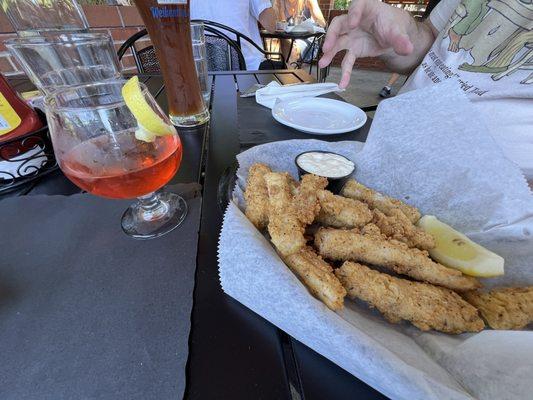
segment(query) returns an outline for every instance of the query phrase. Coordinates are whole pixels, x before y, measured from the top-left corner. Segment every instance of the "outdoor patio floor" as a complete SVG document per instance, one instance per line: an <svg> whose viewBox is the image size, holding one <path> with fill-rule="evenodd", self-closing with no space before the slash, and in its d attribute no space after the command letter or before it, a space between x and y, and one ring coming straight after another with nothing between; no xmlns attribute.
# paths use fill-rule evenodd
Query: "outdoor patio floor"
<svg viewBox="0 0 533 400"><path fill-rule="evenodd" d="M372 71L368 70L355 69L352 73L350 84L348 88L340 94L345 100L360 107L368 106L378 104L381 99L378 94L380 90L384 87L391 74L387 72ZM326 82L340 82L341 72L339 67L332 67ZM391 96L395 96L407 77L402 76L393 86Z"/></svg>

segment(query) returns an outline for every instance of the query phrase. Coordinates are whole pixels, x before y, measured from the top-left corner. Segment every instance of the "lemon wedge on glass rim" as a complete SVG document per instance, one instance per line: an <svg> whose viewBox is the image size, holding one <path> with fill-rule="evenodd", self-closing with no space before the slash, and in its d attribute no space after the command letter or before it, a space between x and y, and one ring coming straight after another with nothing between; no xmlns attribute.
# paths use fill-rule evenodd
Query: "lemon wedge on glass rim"
<svg viewBox="0 0 533 400"><path fill-rule="evenodd" d="M135 133L135 137L139 140L147 142L153 142L157 136L162 136L171 135L176 133L174 126L166 123L153 109L146 100L143 94L139 81L138 76L134 76L126 82L122 88L122 95L127 107L136 119L139 126Z"/></svg>
<svg viewBox="0 0 533 400"><path fill-rule="evenodd" d="M428 251L433 259L446 266L452 268L459 270L467 275L478 277L494 277L504 274L504 259L500 256L492 252L471 240L463 234L455 230L448 225L440 221L434 216L427 215L418 220L418 226L435 237L436 247Z"/></svg>

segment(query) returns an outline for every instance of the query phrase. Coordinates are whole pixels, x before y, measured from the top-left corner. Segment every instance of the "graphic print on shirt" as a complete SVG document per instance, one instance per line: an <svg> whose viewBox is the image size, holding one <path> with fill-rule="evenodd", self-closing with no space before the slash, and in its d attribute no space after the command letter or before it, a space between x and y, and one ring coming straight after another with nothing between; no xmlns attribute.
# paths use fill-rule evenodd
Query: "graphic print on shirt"
<svg viewBox="0 0 533 400"><path fill-rule="evenodd" d="M493 81L497 81L501 79L512 79L512 74L520 70L533 70L533 0L462 0L451 17L445 30L443 40L449 40L448 51L454 53L465 52L470 55L472 61L464 62L458 66L459 70L477 73L489 74ZM533 71L527 76L518 83L525 84L533 84Z"/></svg>

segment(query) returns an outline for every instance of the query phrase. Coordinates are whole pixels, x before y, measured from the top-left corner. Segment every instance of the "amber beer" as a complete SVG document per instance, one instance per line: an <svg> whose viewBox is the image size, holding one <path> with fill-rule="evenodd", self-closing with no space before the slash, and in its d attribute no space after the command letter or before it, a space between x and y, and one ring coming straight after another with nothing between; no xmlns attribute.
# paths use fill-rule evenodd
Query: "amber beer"
<svg viewBox="0 0 533 400"><path fill-rule="evenodd" d="M188 127L200 125L209 120L209 113L204 103L194 63L190 30L189 0L134 0L144 22L156 52L163 76L168 100L170 118L174 125L181 127Z"/></svg>

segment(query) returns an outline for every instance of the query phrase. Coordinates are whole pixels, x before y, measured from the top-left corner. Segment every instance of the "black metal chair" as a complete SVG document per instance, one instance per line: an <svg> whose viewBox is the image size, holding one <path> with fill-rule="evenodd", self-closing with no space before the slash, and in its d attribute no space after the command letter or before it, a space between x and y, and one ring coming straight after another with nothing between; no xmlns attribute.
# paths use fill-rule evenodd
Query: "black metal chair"
<svg viewBox="0 0 533 400"><path fill-rule="evenodd" d="M206 46L208 70L212 71L235 70L246 70L246 64L242 52L233 40L223 33L209 27L205 27L206 35ZM126 40L117 52L119 60L130 50L139 73L161 73L160 65L156 55L154 47L150 45L141 49L137 48L137 41L149 35L145 28Z"/></svg>
<svg viewBox="0 0 533 400"><path fill-rule="evenodd" d="M194 20L191 22L203 23L206 31L208 28L216 30L220 33L220 30L226 31L230 34L235 36L235 42L240 49L242 49L243 42L249 44L262 54L267 62L266 64L271 63L271 69L279 69L280 65L285 70L285 59L283 55L279 52L266 51L259 45L252 40L252 39L238 31L230 27L213 21L207 20ZM275 56L279 61L273 59Z"/></svg>
<svg viewBox="0 0 533 400"><path fill-rule="evenodd" d="M330 66L323 68L319 68L318 63L322 55L322 46L325 39L326 34L322 34L313 36L312 40L309 45L301 55L299 59L295 62L298 69L303 68L304 64L309 64L309 73L311 76L314 65L316 67L316 77L317 81L321 82L325 82L330 70Z"/></svg>
<svg viewBox="0 0 533 400"><path fill-rule="evenodd" d="M283 56L278 53L266 52L245 35L227 26L212 21L194 20L191 22L203 23L206 34L206 46L208 70L213 71L240 70L246 70L246 62L242 53L241 46L244 41L249 43L262 53L265 57L278 56L283 60ZM141 49L137 48L136 42L140 39L148 35L146 29L143 29L126 40L117 53L120 60L128 50L130 50L139 73L160 73L160 67L154 49L151 45ZM227 33L221 30L224 30L231 34L235 35L235 40L229 37Z"/></svg>

